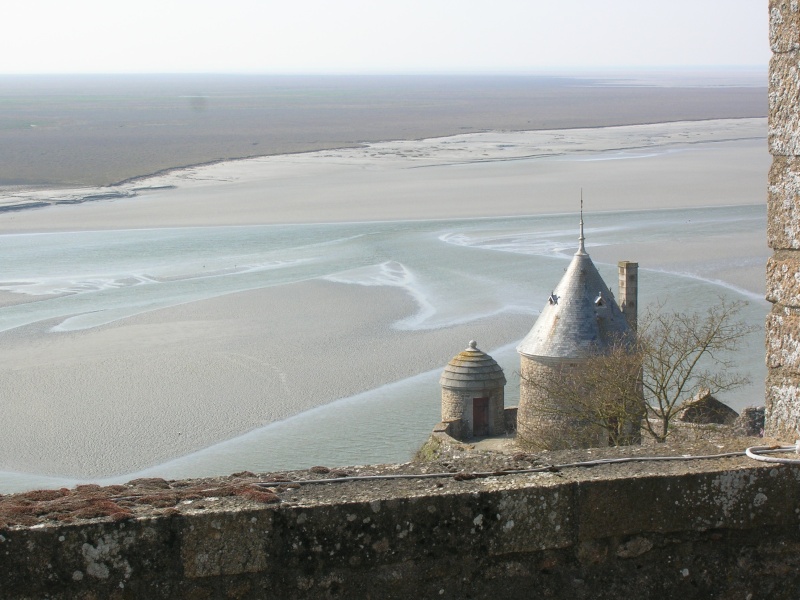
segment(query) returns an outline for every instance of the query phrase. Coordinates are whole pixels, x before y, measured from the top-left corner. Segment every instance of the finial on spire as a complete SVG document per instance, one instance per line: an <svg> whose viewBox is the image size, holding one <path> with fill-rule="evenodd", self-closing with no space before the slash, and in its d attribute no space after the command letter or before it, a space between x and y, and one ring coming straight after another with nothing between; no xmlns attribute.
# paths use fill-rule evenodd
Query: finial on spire
<svg viewBox="0 0 800 600"><path fill-rule="evenodd" d="M585 239L584 234L583 209L583 198L582 189L581 187L580 200L580 228L579 245L578 254L585 254L585 247L584 243Z"/></svg>

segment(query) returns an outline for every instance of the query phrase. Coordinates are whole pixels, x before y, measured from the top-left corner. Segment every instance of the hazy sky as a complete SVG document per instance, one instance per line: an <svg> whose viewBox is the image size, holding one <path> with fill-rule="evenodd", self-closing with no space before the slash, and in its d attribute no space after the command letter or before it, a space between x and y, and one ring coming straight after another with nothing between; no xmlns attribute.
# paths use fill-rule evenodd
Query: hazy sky
<svg viewBox="0 0 800 600"><path fill-rule="evenodd" d="M3 30L0 39L0 73L121 72L527 72L548 69L635 66L767 65L768 0L189 0L4 0L2 6Z"/></svg>

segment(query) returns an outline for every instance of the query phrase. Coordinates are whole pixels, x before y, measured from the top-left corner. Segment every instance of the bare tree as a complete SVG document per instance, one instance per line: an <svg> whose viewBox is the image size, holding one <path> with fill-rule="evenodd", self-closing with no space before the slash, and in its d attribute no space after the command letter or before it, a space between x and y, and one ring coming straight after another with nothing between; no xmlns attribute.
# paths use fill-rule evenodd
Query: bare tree
<svg viewBox="0 0 800 600"><path fill-rule="evenodd" d="M745 337L756 329L738 318L745 302L730 302L720 299L703 313L687 313L676 311L664 311L661 305L647 311L639 329L638 342L642 359L642 382L644 394L653 418L644 420L646 430L658 441L663 442L669 436L671 422L677 415L683 403L696 396L706 388L711 395L737 388L749 383L749 378L737 370L732 353L738 349Z"/></svg>
<svg viewBox="0 0 800 600"><path fill-rule="evenodd" d="M749 382L748 378L736 370L731 354L754 328L738 318L744 303L720 300L704 313L688 313L664 310L663 304L649 309L640 320L636 340L622 340L603 353L590 355L564 364L560 367L526 380L534 389L531 410L541 420L536 439L524 440L533 445L548 448L600 445L626 445L640 441L642 423L647 432L662 443L669 436L671 423L684 403L706 388L712 394L737 388Z"/></svg>

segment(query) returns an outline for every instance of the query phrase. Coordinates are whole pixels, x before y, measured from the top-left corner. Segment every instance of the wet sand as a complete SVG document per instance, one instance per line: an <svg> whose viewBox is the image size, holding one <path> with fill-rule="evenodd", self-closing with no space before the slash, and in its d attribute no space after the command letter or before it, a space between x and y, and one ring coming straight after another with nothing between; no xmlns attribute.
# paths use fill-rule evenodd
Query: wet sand
<svg viewBox="0 0 800 600"><path fill-rule="evenodd" d="M428 331L397 331L391 324L416 310L413 300L400 290L311 281L219 297L147 313L102 327L71 333L50 333L46 322L2 334L0 394L10 399L5 410L6 433L0 440L0 470L81 477L98 477L134 471L189 452L318 405L443 365L468 340L476 337L487 350L521 338L534 322L531 314L505 314L464 325ZM758 203L763 200L768 163L763 119L541 132L475 134L453 138L371 144L363 148L236 161L162 175L135 185L156 188L128 198L0 213L1 232L21 232L363 220L422 219L565 212L574 212L581 186L591 211ZM730 259L756 261L767 256L763 232L755 231L746 239L725 237L696 240L691 246L642 244L626 249L625 256L649 267L674 268L700 258L707 275L756 293L763 293L763 266L731 269ZM594 259L617 262L619 247L588 248Z"/></svg>
<svg viewBox="0 0 800 600"><path fill-rule="evenodd" d="M513 340L530 321L530 315L504 315L446 329L422 331L396 331L391 324L417 310L412 300L398 289L365 287L314 281L224 296L144 314L119 323L74 334L53 334L41 326L4 334L0 357L4 370L0 392L6 400L4 407L5 434L0 438L1 470L80 477L98 477L134 471L193 451L316 406L435 368L475 336L488 348Z"/></svg>
<svg viewBox="0 0 800 600"><path fill-rule="evenodd" d="M769 164L765 119L740 119L535 132L493 132L423 140L374 143L363 147L233 161L175 171L113 188L116 193L130 196L117 199L80 201L106 193L111 188L92 188L0 195L0 208L47 202L65 203L43 208L0 213L0 232L93 230L98 229L203 226L457 218L574 212L582 188L585 192L587 211L751 204L763 201L765 177Z"/></svg>
<svg viewBox="0 0 800 600"><path fill-rule="evenodd" d="M81 76L0 76L4 101L0 107L0 186L45 187L107 185L173 168L228 159L357 146L364 142L419 139L490 130L536 130L730 118L766 117L766 74L745 86L739 73L720 83L710 74L689 73L676 80L668 77L642 82L625 73L608 76L235 76L171 75Z"/></svg>

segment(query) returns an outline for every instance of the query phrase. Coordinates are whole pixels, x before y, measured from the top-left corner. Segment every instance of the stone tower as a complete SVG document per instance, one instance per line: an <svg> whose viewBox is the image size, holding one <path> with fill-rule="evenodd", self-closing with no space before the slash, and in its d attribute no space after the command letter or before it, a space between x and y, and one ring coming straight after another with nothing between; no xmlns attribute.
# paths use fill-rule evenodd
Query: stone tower
<svg viewBox="0 0 800 600"><path fill-rule="evenodd" d="M504 388L506 380L502 369L492 357L478 349L475 341L470 341L469 346L452 359L445 368L440 379L442 390L442 422L451 424L452 437L460 439L491 435L499 435L505 433L504 411Z"/></svg>
<svg viewBox="0 0 800 600"><path fill-rule="evenodd" d="M557 386L559 381L580 370L587 359L593 355L609 351L614 345L631 343L634 335L631 326L586 251L584 245L583 220L581 215L579 247L564 275L554 290L533 327L517 348L520 358L520 398L517 419L518 437L541 448L589 447L604 446L609 442L606 430L581 418L581 408L562 406L563 400L554 398L544 388L552 382ZM626 286L626 300L636 309L635 278L632 286ZM632 271L627 266L626 283Z"/></svg>

